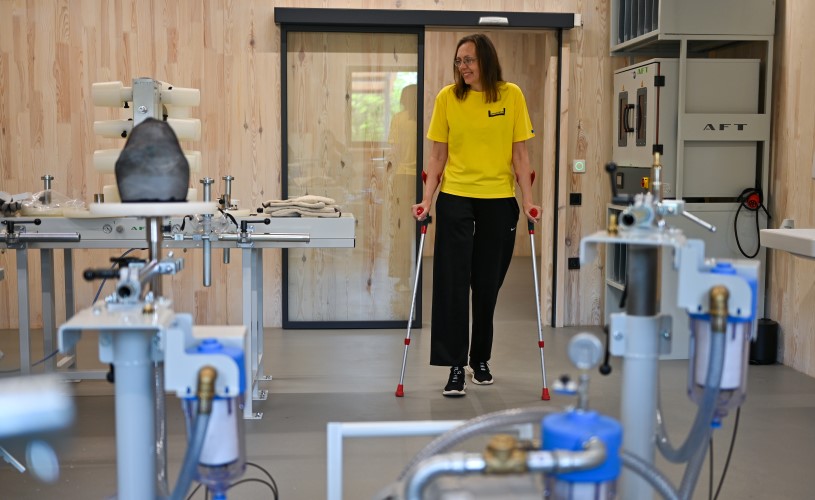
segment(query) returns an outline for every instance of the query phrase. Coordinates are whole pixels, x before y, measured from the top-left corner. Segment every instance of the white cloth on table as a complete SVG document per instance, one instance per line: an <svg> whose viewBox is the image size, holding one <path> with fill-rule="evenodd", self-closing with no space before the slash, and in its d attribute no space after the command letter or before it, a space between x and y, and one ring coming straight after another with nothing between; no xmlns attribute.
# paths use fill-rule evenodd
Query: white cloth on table
<svg viewBox="0 0 815 500"><path fill-rule="evenodd" d="M325 197L313 195L307 195L285 200L268 200L262 203L264 212L274 217L341 217L341 212L340 208L335 204L335 200Z"/></svg>

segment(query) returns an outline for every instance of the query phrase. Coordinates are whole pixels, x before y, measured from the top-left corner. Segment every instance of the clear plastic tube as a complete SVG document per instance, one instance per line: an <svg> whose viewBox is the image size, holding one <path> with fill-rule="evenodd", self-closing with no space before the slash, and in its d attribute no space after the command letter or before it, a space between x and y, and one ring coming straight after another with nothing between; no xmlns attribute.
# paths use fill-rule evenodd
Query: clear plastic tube
<svg viewBox="0 0 815 500"><path fill-rule="evenodd" d="M720 388L720 392L716 400L716 410L715 417L720 420L732 409L741 405L746 397L746 390L747 372L752 322L728 322L726 329L726 333L724 341L724 353ZM691 361L692 365L689 373L688 388L690 398L699 404L704 398L705 382L707 378L708 360L711 354L709 346L711 346L711 329L710 322L702 318L691 318L691 330L694 334Z"/></svg>
<svg viewBox="0 0 815 500"><path fill-rule="evenodd" d="M691 457L693 452L707 439L709 427L716 411L717 402L722 375L725 353L725 334L712 335L710 346L710 353L707 358L706 383L703 389L700 401L697 401L700 405L688 436L683 444L679 448L674 448L669 439L660 413L658 415L658 424L657 447L666 459L675 463L687 462ZM695 335L691 338L691 357L694 361ZM691 373L694 366L692 360L691 367Z"/></svg>
<svg viewBox="0 0 815 500"><path fill-rule="evenodd" d="M683 499L692 499L694 490L696 486L700 472L705 460L710 441L710 435L712 431L709 427L705 433L706 435L704 441L693 454L686 467L679 490L679 496Z"/></svg>
<svg viewBox="0 0 815 500"><path fill-rule="evenodd" d="M192 434L176 485L171 496L171 500L184 500L190 485L195 476L196 468L201 451L204 445L205 438L208 428L210 414L198 414L195 419Z"/></svg>
<svg viewBox="0 0 815 500"><path fill-rule="evenodd" d="M214 493L225 492L233 480L239 477L244 473L246 465L245 454L244 423L240 409L241 398L217 398L212 401L212 412L210 418L210 422L197 463L195 478ZM184 405L188 423L197 410L197 400L187 400Z"/></svg>

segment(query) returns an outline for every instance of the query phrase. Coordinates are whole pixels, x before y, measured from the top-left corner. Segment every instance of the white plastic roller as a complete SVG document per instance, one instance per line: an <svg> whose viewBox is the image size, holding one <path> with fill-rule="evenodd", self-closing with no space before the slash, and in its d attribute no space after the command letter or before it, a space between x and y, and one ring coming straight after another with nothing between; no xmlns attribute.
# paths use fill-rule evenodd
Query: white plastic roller
<svg viewBox="0 0 815 500"><path fill-rule="evenodd" d="M123 119L115 120L94 121L94 133L101 136L109 138L120 138L128 136L133 126L132 120Z"/></svg>
<svg viewBox="0 0 815 500"><path fill-rule="evenodd" d="M119 193L117 185L113 184L114 185L104 185L102 190L104 197L105 203L121 203L121 199Z"/></svg>
<svg viewBox="0 0 815 500"><path fill-rule="evenodd" d="M108 173L115 173L115 164L121 153L121 149L106 149L94 151L93 160L93 165L96 171ZM201 155L200 151L188 151L184 153L189 164L190 172L200 172L202 163Z"/></svg>
<svg viewBox="0 0 815 500"><path fill-rule="evenodd" d="M200 105L200 90L198 89L174 87L163 82L163 87L160 92L160 100L162 104L183 107L196 107Z"/></svg>
<svg viewBox="0 0 815 500"><path fill-rule="evenodd" d="M164 110L167 117L170 118L183 119L192 117L192 108L183 106L164 105Z"/></svg>
<svg viewBox="0 0 815 500"><path fill-rule="evenodd" d="M92 99L95 106L102 106L121 107L126 102L132 101L132 88L123 86L122 82L116 81L114 82L103 82L93 83L91 89Z"/></svg>
<svg viewBox="0 0 815 500"><path fill-rule="evenodd" d="M198 141L201 137L201 120L194 119L168 118L166 121L172 128L179 140L187 140Z"/></svg>
<svg viewBox="0 0 815 500"><path fill-rule="evenodd" d="M122 119L118 120L94 121L94 130L95 134L108 138L126 138L130 133L133 127L133 120ZM199 119L183 118L168 118L166 121L172 128L179 140L189 140L198 141L201 137L201 123Z"/></svg>
<svg viewBox="0 0 815 500"><path fill-rule="evenodd" d="M95 150L93 156L93 165L95 170L101 172L109 172L111 173L115 171L115 164L118 158L121 153L121 149L105 149L103 150Z"/></svg>
<svg viewBox="0 0 815 500"><path fill-rule="evenodd" d="M192 173L196 173L201 171L202 166L201 151L188 151L184 153L187 160L188 160L190 171Z"/></svg>

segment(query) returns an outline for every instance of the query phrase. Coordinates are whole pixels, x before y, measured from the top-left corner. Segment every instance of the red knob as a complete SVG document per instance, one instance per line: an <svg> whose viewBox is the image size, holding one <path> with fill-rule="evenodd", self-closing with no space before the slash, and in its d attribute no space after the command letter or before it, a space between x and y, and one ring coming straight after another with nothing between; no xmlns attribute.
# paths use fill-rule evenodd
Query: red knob
<svg viewBox="0 0 815 500"><path fill-rule="evenodd" d="M538 213L537 209L534 208L530 210L530 214L533 218L537 218L538 217Z"/></svg>
<svg viewBox="0 0 815 500"><path fill-rule="evenodd" d="M753 193L748 196L746 202L746 207L752 210L757 210L761 205L761 199L758 193Z"/></svg>
<svg viewBox="0 0 815 500"><path fill-rule="evenodd" d="M417 215L421 215L424 211L423 207L418 207L417 210Z"/></svg>

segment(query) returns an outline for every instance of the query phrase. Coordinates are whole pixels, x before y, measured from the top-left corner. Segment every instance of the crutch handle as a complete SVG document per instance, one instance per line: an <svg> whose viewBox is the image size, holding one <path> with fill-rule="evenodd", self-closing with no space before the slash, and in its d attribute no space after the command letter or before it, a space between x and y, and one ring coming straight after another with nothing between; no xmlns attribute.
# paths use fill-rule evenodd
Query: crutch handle
<svg viewBox="0 0 815 500"><path fill-rule="evenodd" d="M427 233L427 227L431 222L433 217L429 216L424 219L424 220L420 221L421 223L421 234L424 235ZM416 211L420 214L424 211L420 208Z"/></svg>
<svg viewBox="0 0 815 500"><path fill-rule="evenodd" d="M428 215L425 219L418 221L421 225L421 234L425 234L427 230L427 225L431 223L432 217ZM418 216L422 215L424 212L424 208L422 207L418 207L416 212Z"/></svg>
<svg viewBox="0 0 815 500"><path fill-rule="evenodd" d="M528 228L529 234L534 234L534 222L528 220ZM537 218L538 214L538 210L534 208L530 210L530 215L533 217Z"/></svg>

